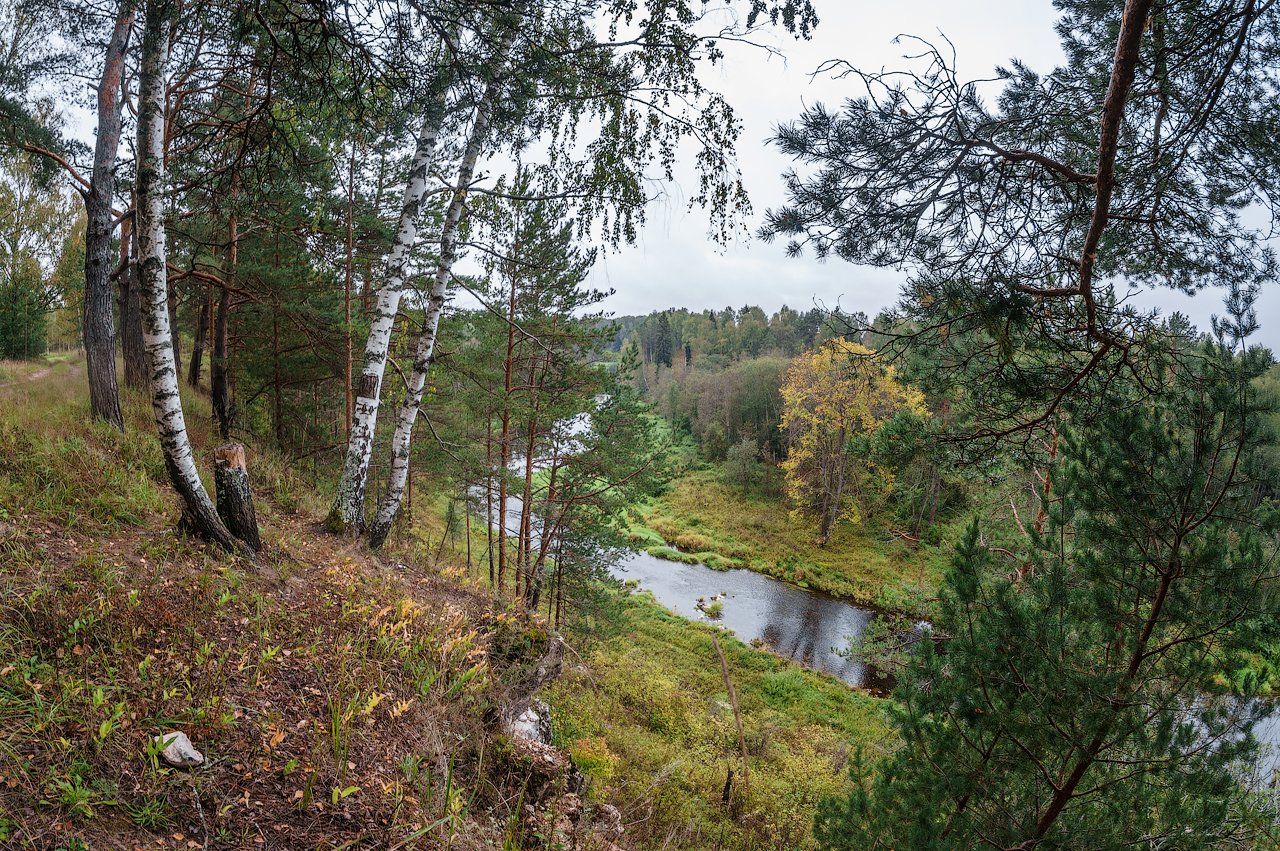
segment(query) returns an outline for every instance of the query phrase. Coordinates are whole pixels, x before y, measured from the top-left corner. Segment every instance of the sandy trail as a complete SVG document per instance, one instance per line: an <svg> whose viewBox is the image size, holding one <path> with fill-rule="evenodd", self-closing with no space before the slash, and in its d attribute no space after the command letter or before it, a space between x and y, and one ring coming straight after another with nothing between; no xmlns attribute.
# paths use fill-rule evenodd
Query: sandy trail
<svg viewBox="0 0 1280 851"><path fill-rule="evenodd" d="M40 380L50 375L59 364L53 363L36 370L29 374L18 378L0 383L0 390L11 387ZM69 362L69 373L77 373L83 363L74 360Z"/></svg>

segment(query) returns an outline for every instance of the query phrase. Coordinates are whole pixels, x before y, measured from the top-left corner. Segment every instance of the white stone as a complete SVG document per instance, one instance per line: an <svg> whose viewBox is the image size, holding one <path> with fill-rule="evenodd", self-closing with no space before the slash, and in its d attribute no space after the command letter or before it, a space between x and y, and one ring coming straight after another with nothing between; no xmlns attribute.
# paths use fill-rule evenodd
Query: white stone
<svg viewBox="0 0 1280 851"><path fill-rule="evenodd" d="M169 765L182 768L191 767L203 764L205 759L202 753L195 748L187 735L180 731L171 731L152 738L152 742L157 746L164 747L160 752L161 758Z"/></svg>
<svg viewBox="0 0 1280 851"><path fill-rule="evenodd" d="M545 702L535 699L517 718L508 725L508 733L513 737L546 744L550 744L552 736L550 712L550 708Z"/></svg>

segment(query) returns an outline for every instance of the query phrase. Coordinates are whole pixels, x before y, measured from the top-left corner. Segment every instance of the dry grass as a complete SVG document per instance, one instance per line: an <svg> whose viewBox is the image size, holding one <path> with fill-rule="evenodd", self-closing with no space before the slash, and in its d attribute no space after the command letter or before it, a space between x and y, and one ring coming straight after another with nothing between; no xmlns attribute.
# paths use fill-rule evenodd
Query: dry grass
<svg viewBox="0 0 1280 851"><path fill-rule="evenodd" d="M490 848L528 844L522 797L528 770L481 721L512 679L531 663L545 634L416 561L389 568L353 544L320 533L317 497L278 460L258 454L252 468L268 552L257 566L233 559L172 533L177 514L143 399L128 399L128 434L85 422L81 369L75 363L58 365L44 379L0 389L0 848L206 847L227 848L427 847ZM208 762L193 772L168 768L148 745L151 736L173 729L186 731ZM203 458L212 442L197 398L187 405L193 440Z"/></svg>

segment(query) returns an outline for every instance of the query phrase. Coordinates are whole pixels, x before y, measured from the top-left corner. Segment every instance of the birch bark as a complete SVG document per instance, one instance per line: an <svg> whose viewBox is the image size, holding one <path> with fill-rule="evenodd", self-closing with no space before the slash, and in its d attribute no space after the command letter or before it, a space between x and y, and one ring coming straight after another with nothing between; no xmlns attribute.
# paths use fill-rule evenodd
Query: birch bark
<svg viewBox="0 0 1280 851"><path fill-rule="evenodd" d="M225 528L199 477L186 428L179 392L179 378L173 354L168 301L164 217L164 156L165 62L169 49L171 8L164 0L152 0L146 4L139 81L138 152L137 189L140 250L139 268L143 299L143 341L148 363L153 410L168 473L185 506L180 526L234 553L253 554Z"/></svg>
<svg viewBox="0 0 1280 851"><path fill-rule="evenodd" d="M439 138L445 114L445 93L443 92L424 118L417 140L408 179L404 191L396 236L386 260L386 274L372 305L370 329L366 343L361 376L351 414L347 451L337 493L327 521L328 528L335 532L344 533L363 528L365 492L379 406L380 390L387 359L392 330L407 276L409 256L417 237L417 223L428 188L429 175L436 158Z"/></svg>
<svg viewBox="0 0 1280 851"><path fill-rule="evenodd" d="M472 180L487 132L487 93L478 108L458 175L458 180L442 226L439 257L422 329L415 344L414 358L404 397L398 409L396 425L391 448L392 462L386 490L369 533L370 545L376 548L382 544L399 510L409 469L409 452L413 425L418 414L433 353L439 321L446 301L453 264L457 256L458 228L464 210L468 187Z"/></svg>
<svg viewBox="0 0 1280 851"><path fill-rule="evenodd" d="M442 225L439 256L422 329L416 341L412 370L408 378L405 394L397 412L397 420L391 448L391 465L386 490L369 533L369 544L376 549L383 543L400 508L408 473L412 432L419 410L434 350L438 328L452 278L452 268L458 253L458 232L476 165L488 139L492 104L507 66L509 54L522 18L518 18L507 29L495 55L495 68L476 106L473 123L459 167L455 187Z"/></svg>

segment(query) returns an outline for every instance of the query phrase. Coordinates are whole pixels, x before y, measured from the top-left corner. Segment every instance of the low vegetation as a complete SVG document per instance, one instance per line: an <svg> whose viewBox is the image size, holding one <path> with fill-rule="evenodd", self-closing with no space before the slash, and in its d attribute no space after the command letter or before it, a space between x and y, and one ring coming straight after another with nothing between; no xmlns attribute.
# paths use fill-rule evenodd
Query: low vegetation
<svg viewBox="0 0 1280 851"><path fill-rule="evenodd" d="M621 808L631 841L644 848L798 849L812 847L811 828L819 800L848 793L848 762L856 747L879 752L892 738L882 711L885 701L849 689L841 683L748 647L715 627L692 623L668 613L644 593L629 597L611 622L592 624L599 638L586 631L570 636L580 648L582 662L550 689L548 699L556 711L555 741L569 750L594 789ZM735 690L746 752L746 773L731 700L726 690L712 638L718 634Z"/></svg>
<svg viewBox="0 0 1280 851"><path fill-rule="evenodd" d="M946 554L944 547L908 543L879 528L840 522L825 545L819 546L813 522L790 513L781 497L747 491L726 482L718 466L710 465L685 474L664 494L639 510L637 527L632 530L633 540L655 556L722 569L742 566L801 586L884 608L912 612L926 612L945 568Z"/></svg>

